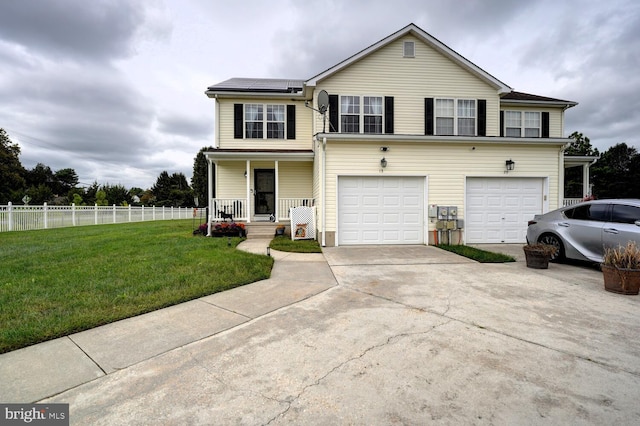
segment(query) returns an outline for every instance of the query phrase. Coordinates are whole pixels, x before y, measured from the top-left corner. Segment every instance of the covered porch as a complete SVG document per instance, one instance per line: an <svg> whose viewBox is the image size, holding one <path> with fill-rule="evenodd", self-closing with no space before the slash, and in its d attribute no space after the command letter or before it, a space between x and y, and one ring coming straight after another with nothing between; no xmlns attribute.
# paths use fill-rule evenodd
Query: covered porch
<svg viewBox="0 0 640 426"><path fill-rule="evenodd" d="M576 204L584 200L592 195L592 185L590 182L590 175L589 168L600 158L595 156L564 156L564 189L563 206L568 206Z"/></svg>
<svg viewBox="0 0 640 426"><path fill-rule="evenodd" d="M310 150L271 150L267 151L245 150L230 150L218 149L204 153L209 163L209 182L215 172L215 187L209 186L209 216L210 222L233 220L247 222L288 222L290 208L301 206L315 206L313 194L313 165L314 153Z"/></svg>

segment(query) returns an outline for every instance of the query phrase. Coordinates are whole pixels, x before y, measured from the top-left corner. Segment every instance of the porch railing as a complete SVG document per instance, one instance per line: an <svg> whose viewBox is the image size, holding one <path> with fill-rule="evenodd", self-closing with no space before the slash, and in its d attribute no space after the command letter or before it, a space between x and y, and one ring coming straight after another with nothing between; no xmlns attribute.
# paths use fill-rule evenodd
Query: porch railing
<svg viewBox="0 0 640 426"><path fill-rule="evenodd" d="M210 215L212 221L224 221L228 220L239 221L247 221L249 213L248 208L249 204L247 199L225 198L214 198L212 201L213 210Z"/></svg>
<svg viewBox="0 0 640 426"><path fill-rule="evenodd" d="M279 221L290 221L290 208L305 206L306 207L311 207L315 205L315 200L311 198L282 198L278 200L278 217Z"/></svg>
<svg viewBox="0 0 640 426"><path fill-rule="evenodd" d="M571 206L579 203L585 200L582 198L564 198L563 205L564 206Z"/></svg>
<svg viewBox="0 0 640 426"><path fill-rule="evenodd" d="M213 210L210 215L211 221L223 221L227 220L242 221L248 221L252 216L251 210L253 205L247 199L235 198L214 198L212 201ZM281 198L277 200L278 206L278 221L288 221L290 218L290 208L302 206L314 206L316 201L312 198Z"/></svg>

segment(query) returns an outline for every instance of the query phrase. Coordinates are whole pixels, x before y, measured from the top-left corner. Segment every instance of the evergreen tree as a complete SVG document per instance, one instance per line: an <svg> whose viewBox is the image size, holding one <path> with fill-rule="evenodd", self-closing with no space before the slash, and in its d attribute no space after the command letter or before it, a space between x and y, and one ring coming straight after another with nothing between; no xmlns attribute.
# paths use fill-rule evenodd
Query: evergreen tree
<svg viewBox="0 0 640 426"><path fill-rule="evenodd" d="M196 156L194 160L193 176L191 182L195 198L198 197L199 205L204 207L208 204L207 200L208 194L208 162L205 157L204 153L213 149L213 147L203 147ZM211 178L212 184L215 188L214 181L215 183L215 172Z"/></svg>
<svg viewBox="0 0 640 426"><path fill-rule="evenodd" d="M22 198L22 194L25 188L26 184L24 177L25 171L19 159L20 147L12 142L3 128L0 128L0 204L6 204L9 202L16 202Z"/></svg>

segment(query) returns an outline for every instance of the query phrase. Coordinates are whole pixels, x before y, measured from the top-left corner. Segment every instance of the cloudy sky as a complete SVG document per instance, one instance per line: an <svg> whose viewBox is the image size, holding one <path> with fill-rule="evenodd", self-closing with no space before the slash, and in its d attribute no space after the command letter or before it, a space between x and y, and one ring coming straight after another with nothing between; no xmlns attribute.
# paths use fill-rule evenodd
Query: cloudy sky
<svg viewBox="0 0 640 426"><path fill-rule="evenodd" d="M270 1L173 0L0 0L0 125L21 148L21 164L30 169L40 161L55 170L73 167L82 181L151 188L161 171L181 172L191 179L194 157L201 148L212 144L213 124L212 101L204 95L206 87L232 77L270 77L307 79L412 22L518 91L580 102L566 113L565 137L575 130L582 131L601 152L621 141L640 149L640 3L636 0L533 0L376 0Z"/></svg>

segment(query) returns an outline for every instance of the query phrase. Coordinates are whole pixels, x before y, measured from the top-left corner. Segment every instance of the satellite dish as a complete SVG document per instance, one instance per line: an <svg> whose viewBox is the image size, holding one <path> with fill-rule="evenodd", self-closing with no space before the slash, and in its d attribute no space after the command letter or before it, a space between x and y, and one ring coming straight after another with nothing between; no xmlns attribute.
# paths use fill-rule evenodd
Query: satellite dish
<svg viewBox="0 0 640 426"><path fill-rule="evenodd" d="M318 107L318 111L322 114L325 114L328 108L329 104L329 97L328 93L324 90L321 90L318 95L317 102Z"/></svg>

